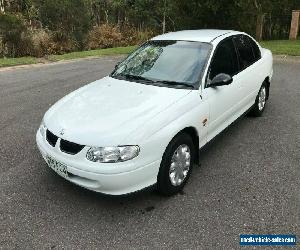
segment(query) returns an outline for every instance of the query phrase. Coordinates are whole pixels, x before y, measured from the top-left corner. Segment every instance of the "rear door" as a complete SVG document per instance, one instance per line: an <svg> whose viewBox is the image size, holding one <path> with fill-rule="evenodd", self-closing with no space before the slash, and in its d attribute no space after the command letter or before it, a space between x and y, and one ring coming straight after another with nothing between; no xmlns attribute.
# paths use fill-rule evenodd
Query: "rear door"
<svg viewBox="0 0 300 250"><path fill-rule="evenodd" d="M260 68L261 61L261 57L260 50L256 43L255 43L253 39L246 35L238 35L233 38L233 40L237 51L240 68L240 72L239 73L241 81L240 83L241 91L242 96L239 105L239 109L244 112L248 109L254 104L256 96L263 81L263 73Z"/></svg>

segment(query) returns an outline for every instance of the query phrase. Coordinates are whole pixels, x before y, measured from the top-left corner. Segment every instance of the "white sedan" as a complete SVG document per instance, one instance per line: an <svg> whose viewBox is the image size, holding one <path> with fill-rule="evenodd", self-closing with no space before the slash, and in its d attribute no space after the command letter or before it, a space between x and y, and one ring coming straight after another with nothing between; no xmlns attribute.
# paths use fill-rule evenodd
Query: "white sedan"
<svg viewBox="0 0 300 250"><path fill-rule="evenodd" d="M114 71L108 76L87 85L66 96L50 108L45 115L36 136L37 145L44 159L53 170L69 181L88 189L107 194L118 195L134 192L154 185L163 195L171 195L180 191L190 177L193 165L199 161L199 149L212 139L239 117L249 110L255 116L262 115L268 98L273 69L272 55L270 51L261 47L253 38L242 32L223 30L193 30L169 33L155 37L141 46L115 67Z"/></svg>

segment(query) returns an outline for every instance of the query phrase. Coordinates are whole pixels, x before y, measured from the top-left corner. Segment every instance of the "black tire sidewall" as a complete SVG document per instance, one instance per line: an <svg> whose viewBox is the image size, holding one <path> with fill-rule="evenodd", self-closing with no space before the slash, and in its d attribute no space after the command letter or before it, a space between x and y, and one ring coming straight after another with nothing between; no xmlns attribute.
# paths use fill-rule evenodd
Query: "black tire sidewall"
<svg viewBox="0 0 300 250"><path fill-rule="evenodd" d="M177 193L182 190L189 178L191 174L194 162L195 156L195 147L192 139L189 135L185 133L181 133L173 138L171 142L168 145L163 155L157 180L157 184L158 190L161 194L166 195L172 195ZM177 186L173 186L169 178L169 171L171 164L171 160L173 155L175 151L179 146L185 144L190 148L191 156L191 162L189 171L185 179L181 185Z"/></svg>
<svg viewBox="0 0 300 250"><path fill-rule="evenodd" d="M253 117L254 116L258 117L262 115L265 109L266 105L266 102L262 110L259 109L259 95L261 91L262 88L264 87L266 90L266 95L268 91L266 83L264 82L261 86L257 95L254 106L250 113ZM266 101L267 103L267 98Z"/></svg>

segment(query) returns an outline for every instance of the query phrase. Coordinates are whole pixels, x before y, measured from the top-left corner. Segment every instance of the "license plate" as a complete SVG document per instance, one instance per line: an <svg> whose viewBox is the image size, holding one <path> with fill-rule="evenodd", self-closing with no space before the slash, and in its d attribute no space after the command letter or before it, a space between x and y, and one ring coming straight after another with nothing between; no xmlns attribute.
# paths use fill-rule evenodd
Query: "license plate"
<svg viewBox="0 0 300 250"><path fill-rule="evenodd" d="M46 161L50 168L54 170L56 173L65 178L68 178L67 166L61 163L49 156L46 156Z"/></svg>

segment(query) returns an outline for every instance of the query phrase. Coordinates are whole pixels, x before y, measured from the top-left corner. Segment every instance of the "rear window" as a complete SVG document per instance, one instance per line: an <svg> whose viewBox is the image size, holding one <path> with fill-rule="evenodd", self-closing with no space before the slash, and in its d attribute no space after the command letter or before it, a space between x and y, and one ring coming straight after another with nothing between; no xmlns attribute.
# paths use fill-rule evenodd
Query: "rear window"
<svg viewBox="0 0 300 250"><path fill-rule="evenodd" d="M252 48L253 53L254 55L255 61L259 60L261 57L261 52L258 46L254 40L247 36L245 36L248 40Z"/></svg>
<svg viewBox="0 0 300 250"><path fill-rule="evenodd" d="M243 35L239 35L234 38L234 40L239 56L240 65L242 70L246 68L255 62L257 59L254 54L250 39L249 37Z"/></svg>

